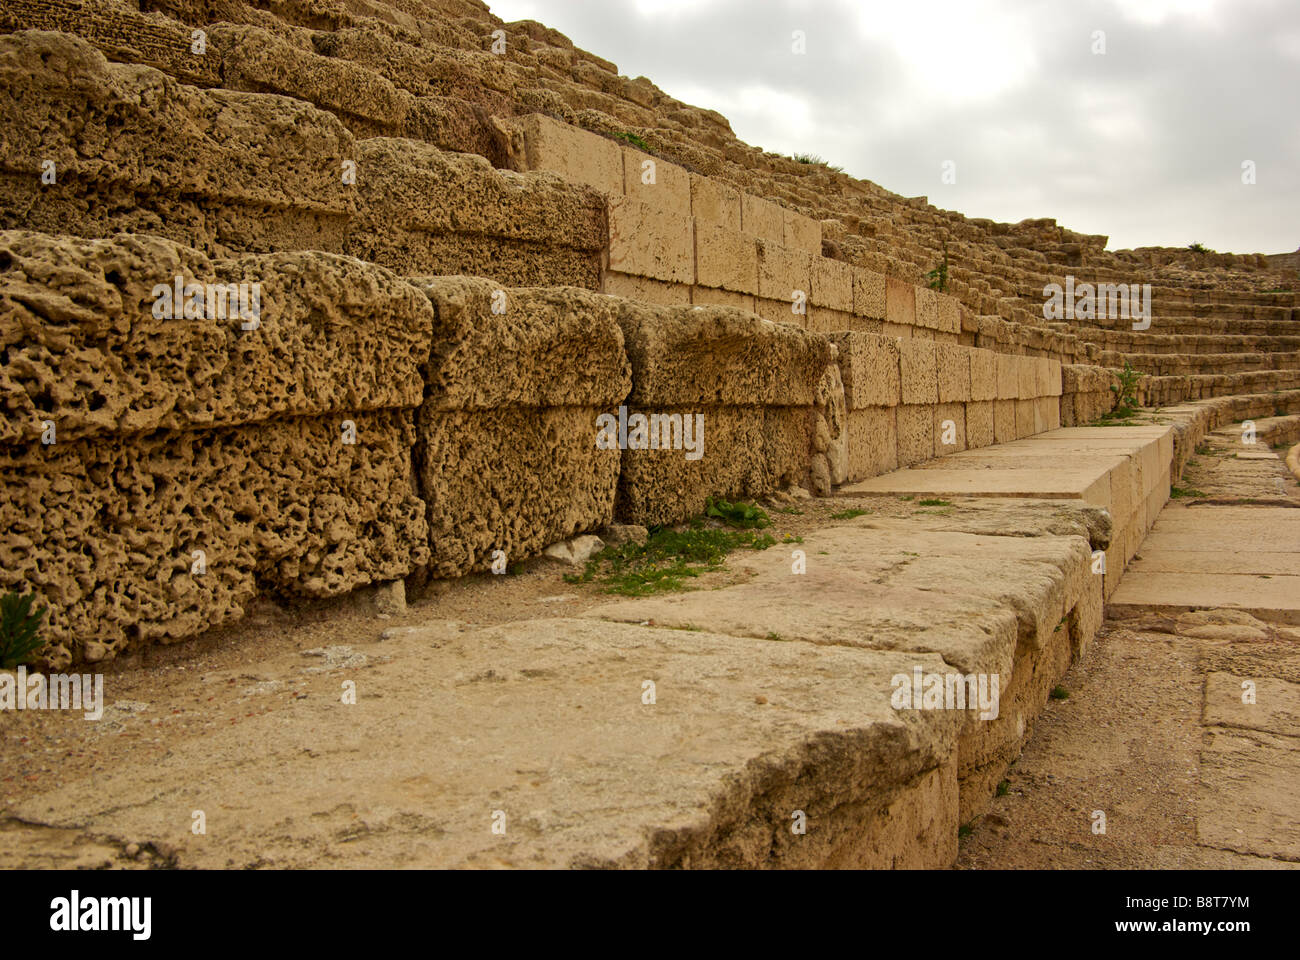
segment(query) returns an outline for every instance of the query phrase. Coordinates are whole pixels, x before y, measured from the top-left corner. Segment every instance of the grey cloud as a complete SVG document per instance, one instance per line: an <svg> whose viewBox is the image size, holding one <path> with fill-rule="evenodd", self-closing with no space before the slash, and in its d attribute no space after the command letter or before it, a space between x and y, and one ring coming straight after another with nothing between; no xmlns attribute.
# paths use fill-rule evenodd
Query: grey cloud
<svg viewBox="0 0 1300 960"><path fill-rule="evenodd" d="M988 99L969 100L962 90L931 91L916 82L951 71L957 57L968 83L1003 65L973 43L952 53L952 26L937 12L921 37L899 38L887 29L860 31L854 4L843 0L707 0L644 16L635 0L488 0L495 13L509 20L528 15L568 35L578 45L613 61L629 76L644 74L672 96L726 114L739 138L768 150L811 152L902 195L927 195L932 203L972 216L1008 220L1049 216L1078 231L1109 234L1112 248L1200 241L1217 250L1275 253L1300 245L1300 38L1300 5L1276 0L1223 0L1209 22L1177 14L1151 25L1126 18L1119 0L992 2L984 26L1027 35L1028 74ZM790 35L795 28L808 33L808 55L791 56ZM949 158L957 163L957 185L940 184L940 163ZM1241 185L1241 161L1256 161L1258 184ZM1106 55L1089 52L1094 29L1106 30ZM947 41L948 56L924 53L928 36ZM770 89L772 101L741 105L743 93ZM782 104L807 110L807 130Z"/></svg>

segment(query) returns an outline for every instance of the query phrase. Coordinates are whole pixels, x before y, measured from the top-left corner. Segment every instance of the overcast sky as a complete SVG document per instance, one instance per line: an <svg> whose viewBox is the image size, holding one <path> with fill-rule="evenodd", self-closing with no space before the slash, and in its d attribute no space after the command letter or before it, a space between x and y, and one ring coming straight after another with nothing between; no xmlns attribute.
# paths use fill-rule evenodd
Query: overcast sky
<svg viewBox="0 0 1300 960"><path fill-rule="evenodd" d="M677 99L723 113L740 139L769 151L811 153L904 196L924 195L939 207L1004 221L1047 216L1078 232L1110 235L1110 248L1199 243L1220 251L1281 253L1300 246L1300 0L679 0L486 0L504 20L535 19L568 35L576 45L613 61L626 76L644 75ZM1244 186L1242 163L1254 161L1257 183ZM806 54L791 52L796 29L806 36ZM943 163L954 163L956 184L942 183ZM1096 31L1104 31L1105 54L1093 53Z"/></svg>

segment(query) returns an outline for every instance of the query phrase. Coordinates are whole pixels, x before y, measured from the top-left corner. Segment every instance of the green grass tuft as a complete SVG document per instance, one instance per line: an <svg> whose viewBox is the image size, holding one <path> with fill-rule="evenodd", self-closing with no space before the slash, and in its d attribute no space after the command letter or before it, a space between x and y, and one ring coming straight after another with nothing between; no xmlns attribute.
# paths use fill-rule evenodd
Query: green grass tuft
<svg viewBox="0 0 1300 960"><path fill-rule="evenodd" d="M650 146L643 138L636 134L624 131L613 134L614 138L625 142L644 152L651 152Z"/></svg>
<svg viewBox="0 0 1300 960"><path fill-rule="evenodd" d="M721 528L705 526L703 518L695 518L687 529L658 528L652 531L644 543L631 542L607 547L588 560L581 574L565 574L564 581L571 583L600 582L608 593L629 596L645 596L684 589L689 581L707 573L721 569L729 552L745 547L755 550L764 550L776 544L776 537L757 530L772 523L766 513L754 505L709 498L706 515L727 525ZM803 542L788 535L784 542Z"/></svg>
<svg viewBox="0 0 1300 960"><path fill-rule="evenodd" d="M863 515L870 514L872 511L868 509L855 508L852 508L836 513L830 515L830 519L837 520L843 520L852 519Z"/></svg>

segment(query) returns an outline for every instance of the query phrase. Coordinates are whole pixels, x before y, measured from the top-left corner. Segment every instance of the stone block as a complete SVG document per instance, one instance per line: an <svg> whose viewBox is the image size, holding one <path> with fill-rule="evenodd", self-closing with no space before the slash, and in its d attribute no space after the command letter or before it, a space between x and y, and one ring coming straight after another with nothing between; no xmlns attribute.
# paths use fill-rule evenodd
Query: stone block
<svg viewBox="0 0 1300 960"><path fill-rule="evenodd" d="M916 325L915 287L911 284L894 277L887 276L885 281L886 303L886 313L884 318L888 323L900 326L912 327Z"/></svg>
<svg viewBox="0 0 1300 960"><path fill-rule="evenodd" d="M942 403L964 403L972 398L970 349L959 345L935 343L938 389L938 400Z"/></svg>
<svg viewBox="0 0 1300 960"><path fill-rule="evenodd" d="M718 288L745 294L757 294L759 289L757 247L754 236L723 228L703 225L697 219L695 231L695 246L696 282L700 286Z"/></svg>
<svg viewBox="0 0 1300 960"><path fill-rule="evenodd" d="M663 281L690 284L694 283L694 259L693 222L690 218L666 214L655 208L631 199L620 199L609 204L609 269L623 273L644 276Z"/></svg>
<svg viewBox="0 0 1300 960"><path fill-rule="evenodd" d="M933 458L935 446L934 405L917 405L907 404L895 408L897 420L897 434L898 466L902 468Z"/></svg>
<svg viewBox="0 0 1300 960"><path fill-rule="evenodd" d="M853 293L854 301L853 312L860 317L876 320L884 320L886 316L886 281L884 275L854 265L851 269L853 277Z"/></svg>
<svg viewBox="0 0 1300 960"><path fill-rule="evenodd" d="M816 255L811 258L812 288L810 292L811 301L814 305L848 313L853 312L853 276L849 264Z"/></svg>
<svg viewBox="0 0 1300 960"><path fill-rule="evenodd" d="M691 198L691 213L697 222L697 229L701 225L723 229L738 233L742 230L741 209L741 193L737 188L718 180L696 174L690 174Z"/></svg>
<svg viewBox="0 0 1300 960"><path fill-rule="evenodd" d="M933 404L938 402L938 393L935 344L929 340L911 339L898 342L900 362L901 400L902 404Z"/></svg>
<svg viewBox="0 0 1300 960"><path fill-rule="evenodd" d="M742 230L767 242L779 246L784 246L784 208L774 203L747 193L742 193L741 198L742 221L741 226Z"/></svg>

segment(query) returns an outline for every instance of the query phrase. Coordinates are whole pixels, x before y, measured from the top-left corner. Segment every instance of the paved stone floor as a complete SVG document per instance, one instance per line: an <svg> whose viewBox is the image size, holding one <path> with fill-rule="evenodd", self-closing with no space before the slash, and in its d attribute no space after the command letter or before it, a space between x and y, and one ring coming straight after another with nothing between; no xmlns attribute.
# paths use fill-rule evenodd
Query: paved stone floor
<svg viewBox="0 0 1300 960"><path fill-rule="evenodd" d="M1108 618L1092 647L1065 678L1060 698L1049 704L1019 761L1012 767L989 813L964 830L958 867L1169 867L1294 868L1300 859L1300 589L1300 495L1278 454L1261 445L1242 445L1240 424L1211 433L1198 448L1177 486L1178 496L1165 507L1108 605Z"/></svg>

